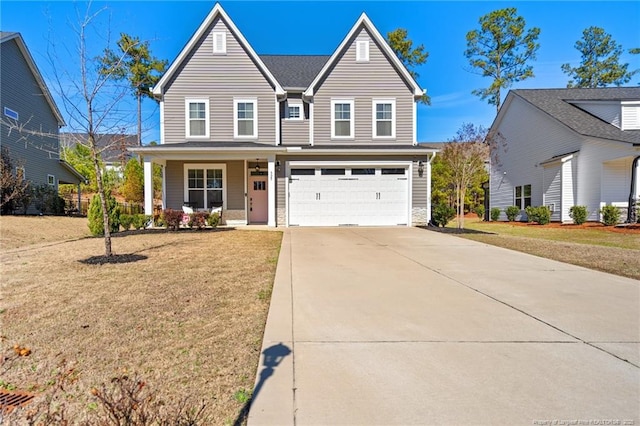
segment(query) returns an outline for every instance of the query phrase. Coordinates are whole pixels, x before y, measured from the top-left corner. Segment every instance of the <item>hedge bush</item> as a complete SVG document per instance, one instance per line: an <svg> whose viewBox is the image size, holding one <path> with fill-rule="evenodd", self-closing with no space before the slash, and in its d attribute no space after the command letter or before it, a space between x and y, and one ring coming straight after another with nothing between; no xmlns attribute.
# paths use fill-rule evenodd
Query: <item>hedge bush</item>
<svg viewBox="0 0 640 426"><path fill-rule="evenodd" d="M199 230L204 228L207 222L208 217L210 216L208 212L194 212L189 215L189 219L188 226L191 228L195 227Z"/></svg>
<svg viewBox="0 0 640 426"><path fill-rule="evenodd" d="M483 205L478 205L475 209L474 211L478 217L479 219L483 220L484 218L485 213L485 209Z"/></svg>
<svg viewBox="0 0 640 426"><path fill-rule="evenodd" d="M492 208L491 207L490 213L491 221L498 221L500 216L501 211L500 208L496 207Z"/></svg>
<svg viewBox="0 0 640 426"><path fill-rule="evenodd" d="M149 216L142 214L135 214L137 215L133 215L132 226L137 230L144 228L149 221L151 220L151 216Z"/></svg>
<svg viewBox="0 0 640 426"><path fill-rule="evenodd" d="M446 204L438 204L434 206L432 214L432 220L435 225L439 227L443 227L447 225L448 222L455 218L456 214L455 208L451 207Z"/></svg>
<svg viewBox="0 0 640 426"><path fill-rule="evenodd" d="M183 213L181 210L165 209L162 214L162 221L167 228L171 230L178 230L182 221Z"/></svg>
<svg viewBox="0 0 640 426"><path fill-rule="evenodd" d="M120 224L125 231L129 230L131 228L133 221L133 216L128 214L121 214L120 217Z"/></svg>
<svg viewBox="0 0 640 426"><path fill-rule="evenodd" d="M577 205L573 206L569 209L569 215L573 220L573 224L580 225L585 223L587 219L588 215L587 206Z"/></svg>
<svg viewBox="0 0 640 426"><path fill-rule="evenodd" d="M551 210L546 206L528 206L525 210L527 214L528 222L535 222L541 225L545 225L549 223L551 215Z"/></svg>
<svg viewBox="0 0 640 426"><path fill-rule="evenodd" d="M611 226L615 225L619 222L621 213L619 209L615 206L608 205L610 206L605 206L599 211L602 215L602 222L607 226Z"/></svg>
<svg viewBox="0 0 640 426"><path fill-rule="evenodd" d="M218 225L220 221L220 216L218 212L217 212L210 214L207 219L207 225L213 228L216 228Z"/></svg>
<svg viewBox="0 0 640 426"><path fill-rule="evenodd" d="M88 225L91 232L94 236L104 235L104 231L102 209L101 202L99 194L95 194L91 200L88 212ZM120 227L120 210L115 199L109 190L105 190L105 194L109 220L110 233L117 233Z"/></svg>
<svg viewBox="0 0 640 426"><path fill-rule="evenodd" d="M516 216L520 213L520 208L516 206L509 206L504 209L504 211L509 222L515 221Z"/></svg>

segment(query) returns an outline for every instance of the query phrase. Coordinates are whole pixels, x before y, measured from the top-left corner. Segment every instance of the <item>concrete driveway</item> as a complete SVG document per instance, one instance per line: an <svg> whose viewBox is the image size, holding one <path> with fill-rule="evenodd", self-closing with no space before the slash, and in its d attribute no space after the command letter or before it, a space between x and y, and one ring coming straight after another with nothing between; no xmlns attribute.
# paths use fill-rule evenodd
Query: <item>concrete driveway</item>
<svg viewBox="0 0 640 426"><path fill-rule="evenodd" d="M263 346L263 354L248 425L401 425L424 424L517 424L640 425L640 282L416 228L292 228L285 231Z"/></svg>

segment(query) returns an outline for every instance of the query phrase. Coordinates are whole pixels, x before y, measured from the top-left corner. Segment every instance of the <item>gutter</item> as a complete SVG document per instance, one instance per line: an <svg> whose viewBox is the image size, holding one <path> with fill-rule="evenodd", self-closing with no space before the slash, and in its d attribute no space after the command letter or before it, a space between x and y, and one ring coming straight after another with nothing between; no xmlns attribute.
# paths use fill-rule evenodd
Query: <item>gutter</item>
<svg viewBox="0 0 640 426"><path fill-rule="evenodd" d="M636 188L637 172L638 164L640 160L640 155L635 157L632 163L631 170L631 179L629 196L628 203L627 214L627 218L626 223L629 224L634 223L638 220L637 213L637 208L635 194L636 196Z"/></svg>

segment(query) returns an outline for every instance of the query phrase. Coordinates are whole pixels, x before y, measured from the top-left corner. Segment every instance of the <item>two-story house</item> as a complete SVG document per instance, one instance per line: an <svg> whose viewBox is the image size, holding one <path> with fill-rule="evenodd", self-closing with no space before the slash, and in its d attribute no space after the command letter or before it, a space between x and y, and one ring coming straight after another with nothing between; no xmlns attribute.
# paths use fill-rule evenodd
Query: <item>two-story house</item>
<svg viewBox="0 0 640 426"><path fill-rule="evenodd" d="M161 145L131 148L145 159L145 211L152 212L152 163L162 164L164 172L163 206L179 210L185 204L197 209L223 208L223 216L228 224L266 223L270 226L412 225L428 223L430 217L430 163L437 149L416 143L416 103L424 93L365 14L361 16L332 54L321 56L291 55L258 55L220 5L217 3L152 91L160 102Z"/></svg>
<svg viewBox="0 0 640 426"><path fill-rule="evenodd" d="M491 128L491 133L499 136L491 165L490 206L502 209L513 204L521 209L520 220L526 219L525 207L545 205L552 210L552 221L571 222L569 211L572 206L583 205L587 207L590 222L600 220L599 210L605 205L613 205L621 208L625 214L629 203L640 198L640 87L613 87L609 88L535 89L510 90Z"/></svg>
<svg viewBox="0 0 640 426"><path fill-rule="evenodd" d="M34 185L47 184L57 191L58 185L63 183L80 185L86 179L67 163L60 159L59 140L59 128L66 124L41 74L20 33L14 32L0 32L0 100L2 108L0 120L1 125L0 142L3 148L7 150L19 174ZM33 208L28 212L36 212Z"/></svg>

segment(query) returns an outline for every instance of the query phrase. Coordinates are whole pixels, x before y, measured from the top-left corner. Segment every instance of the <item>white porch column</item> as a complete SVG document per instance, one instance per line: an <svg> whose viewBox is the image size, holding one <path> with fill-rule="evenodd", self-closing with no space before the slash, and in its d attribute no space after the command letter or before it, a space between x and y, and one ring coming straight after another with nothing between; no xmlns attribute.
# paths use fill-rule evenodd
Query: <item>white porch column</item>
<svg viewBox="0 0 640 426"><path fill-rule="evenodd" d="M144 205L145 215L153 215L153 163L151 158L145 156L144 161Z"/></svg>
<svg viewBox="0 0 640 426"><path fill-rule="evenodd" d="M275 164L275 156L269 156L268 159L268 222L268 226L272 227L276 227L276 196L275 192L276 188L275 181L276 181Z"/></svg>
<svg viewBox="0 0 640 426"><path fill-rule="evenodd" d="M435 153L429 157L425 165L425 169L427 184L426 192L427 198L427 210L426 215L427 225L430 223L431 219L432 202L431 179L432 181L431 170L432 170L431 163L437 154Z"/></svg>

